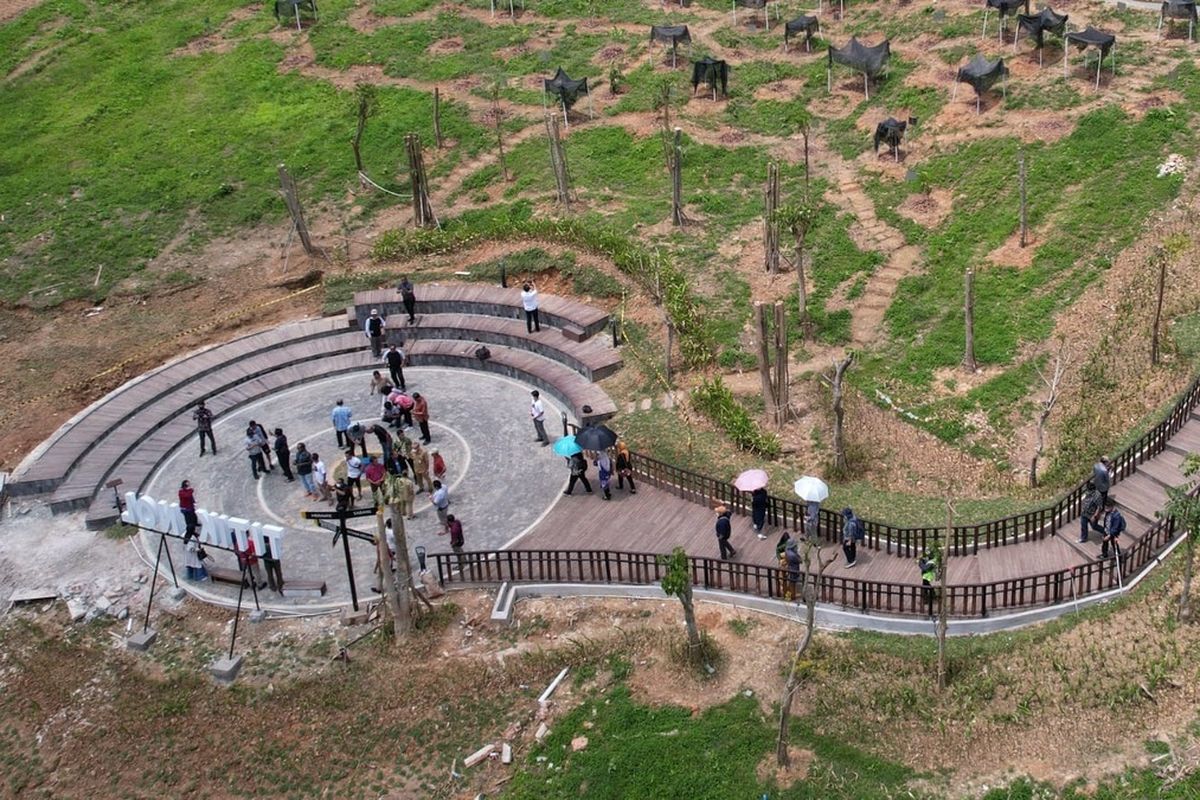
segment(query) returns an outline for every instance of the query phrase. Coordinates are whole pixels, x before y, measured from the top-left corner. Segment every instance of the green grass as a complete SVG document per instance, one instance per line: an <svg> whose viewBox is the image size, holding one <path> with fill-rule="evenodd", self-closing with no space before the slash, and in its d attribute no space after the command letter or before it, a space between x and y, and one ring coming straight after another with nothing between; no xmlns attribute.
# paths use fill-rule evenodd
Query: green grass
<svg viewBox="0 0 1200 800"><path fill-rule="evenodd" d="M0 103L8 112L0 116L0 207L7 213L0 232L1 300L19 303L32 290L58 285L53 292L38 297L42 303L82 297L100 301L121 281L136 274L143 287L189 280L187 275L157 276L144 274L147 264L180 230L191 213L189 247L211 236L284 219L275 165L286 162L300 187L306 205L342 197L353 184L354 168L346 143L353 130L352 98L328 84L277 71L284 50L269 40L247 40L225 54L173 57L173 50L209 31L239 2L226 0L202 6L170 0L149 13L137 6L108 4L92 9L68 0L53 0L0 30L0 52L21 54L43 46L35 33L41 22L62 17L66 22L53 38L64 45L45 58L44 67L0 86ZM370 123L363 146L365 160L382 182L393 183L385 165L395 164L395 142L408 130L432 139L429 95L407 89L379 88L379 113ZM482 147L484 132L469 122L463 107L449 102L443 106L443 129L469 153ZM99 287L92 280L103 265Z"/></svg>

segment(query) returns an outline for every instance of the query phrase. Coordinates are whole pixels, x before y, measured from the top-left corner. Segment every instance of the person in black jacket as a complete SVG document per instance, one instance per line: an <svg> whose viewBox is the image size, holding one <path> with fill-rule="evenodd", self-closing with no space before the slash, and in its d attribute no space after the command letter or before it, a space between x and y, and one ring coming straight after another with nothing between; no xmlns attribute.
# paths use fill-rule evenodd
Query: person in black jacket
<svg viewBox="0 0 1200 800"><path fill-rule="evenodd" d="M715 531L722 559L728 559L736 556L736 550L730 545L729 541L731 534L731 512L726 506L716 506L717 519L715 526Z"/></svg>
<svg viewBox="0 0 1200 800"><path fill-rule="evenodd" d="M378 310L373 308L369 316L365 322L366 334L369 338L372 351L375 358L380 358L382 353L382 347L386 325L385 321L379 314Z"/></svg>
<svg viewBox="0 0 1200 800"><path fill-rule="evenodd" d="M294 482L294 477L290 467L290 450L288 441L281 428L276 427L274 431L273 449L283 472L284 476L288 482Z"/></svg>
<svg viewBox="0 0 1200 800"><path fill-rule="evenodd" d="M385 358L390 374L391 381L393 386L397 387L402 391L406 390L406 385L402 369L405 359L405 353L395 345L391 345L386 353Z"/></svg>
<svg viewBox="0 0 1200 800"><path fill-rule="evenodd" d="M577 482L581 482L588 494L593 492L591 485L586 476L588 465L587 459L580 453L576 453L569 458L570 478L567 488L564 492L564 495L571 495Z"/></svg>
<svg viewBox="0 0 1200 800"><path fill-rule="evenodd" d="M764 540L768 537L763 531L766 519L768 503L768 494L766 488L764 487L752 491L751 498L752 524L755 532L760 540Z"/></svg>

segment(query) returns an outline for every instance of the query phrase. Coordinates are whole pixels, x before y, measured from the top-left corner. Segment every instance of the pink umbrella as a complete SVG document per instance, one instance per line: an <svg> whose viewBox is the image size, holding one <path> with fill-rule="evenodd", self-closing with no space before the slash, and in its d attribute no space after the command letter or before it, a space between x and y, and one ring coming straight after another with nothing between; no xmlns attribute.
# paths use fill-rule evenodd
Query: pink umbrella
<svg viewBox="0 0 1200 800"><path fill-rule="evenodd" d="M735 479L733 483L734 487L741 491L750 492L767 486L769 482L769 476L764 470L758 469L751 469L743 472Z"/></svg>

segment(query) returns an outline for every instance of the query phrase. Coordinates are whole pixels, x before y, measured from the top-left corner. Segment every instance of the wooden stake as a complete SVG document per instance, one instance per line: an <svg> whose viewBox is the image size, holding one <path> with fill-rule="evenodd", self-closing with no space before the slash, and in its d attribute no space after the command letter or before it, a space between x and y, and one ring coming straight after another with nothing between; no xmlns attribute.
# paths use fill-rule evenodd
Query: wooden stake
<svg viewBox="0 0 1200 800"><path fill-rule="evenodd" d="M440 149L444 146L444 142L440 122L440 92L439 88L435 86L433 98L433 124L436 148Z"/></svg>
<svg viewBox="0 0 1200 800"><path fill-rule="evenodd" d="M781 302L775 302L774 307L774 377L776 404L776 426L782 430L787 421L789 405L788 369L786 317L785 305Z"/></svg>
<svg viewBox="0 0 1200 800"><path fill-rule="evenodd" d="M767 178L764 194L764 268L770 274L778 274L780 257L779 248L779 236L780 226L776 214L779 203L779 186L778 165L772 162L767 165Z"/></svg>
<svg viewBox="0 0 1200 800"><path fill-rule="evenodd" d="M834 422L832 442L834 455L834 471L839 475L845 475L848 471L848 464L844 436L844 394L843 390L844 374L854 361L854 352L849 350L843 360L834 362L834 373L830 381L832 392L832 404L834 415Z"/></svg>
<svg viewBox="0 0 1200 800"><path fill-rule="evenodd" d="M1023 148L1019 151L1019 181L1020 203L1020 248L1026 247L1028 238L1027 218L1026 169L1026 160Z"/></svg>
<svg viewBox="0 0 1200 800"><path fill-rule="evenodd" d="M412 189L413 217L416 227L426 227L437 226L438 223L431 206L420 141L418 134L410 133L405 135L405 143Z"/></svg>
<svg viewBox="0 0 1200 800"><path fill-rule="evenodd" d="M974 295L973 291L974 277L974 270L967 270L965 274L964 301L965 331L965 352L962 366L970 373L977 371L978 367L975 355L974 342Z"/></svg>
<svg viewBox="0 0 1200 800"><path fill-rule="evenodd" d="M765 304L757 301L754 306L757 353L764 403L768 417L777 425L778 413L778 401L772 376L768 342L770 338L769 324Z"/></svg>
<svg viewBox="0 0 1200 800"><path fill-rule="evenodd" d="M676 226L683 226L687 220L683 211L682 194L681 164L682 156L681 138L682 134L681 128L675 127L674 132L671 163L672 197L672 223Z"/></svg>
<svg viewBox="0 0 1200 800"><path fill-rule="evenodd" d="M545 121L548 136L551 165L555 176L558 200L566 212L570 212L570 193L568 176L557 117L556 115L547 113Z"/></svg>
<svg viewBox="0 0 1200 800"><path fill-rule="evenodd" d="M1159 362L1159 340L1162 312L1164 300L1165 284L1167 269L1167 260L1164 249L1160 246L1155 248L1153 259L1158 260L1159 270L1157 288L1157 295L1152 334L1151 361L1153 366L1157 366Z"/></svg>
<svg viewBox="0 0 1200 800"><path fill-rule="evenodd" d="M312 244L294 182L284 164L280 163L277 167L283 196L291 217L306 253L311 256L317 251Z"/></svg>
<svg viewBox="0 0 1200 800"><path fill-rule="evenodd" d="M947 520L944 536L941 556L938 563L939 577L939 606L936 630L937 648L937 686L940 692L946 688L947 679L946 650L945 646L948 623L947 617L948 613L947 593L948 564L953 526L954 507L948 499L946 503L947 513Z"/></svg>

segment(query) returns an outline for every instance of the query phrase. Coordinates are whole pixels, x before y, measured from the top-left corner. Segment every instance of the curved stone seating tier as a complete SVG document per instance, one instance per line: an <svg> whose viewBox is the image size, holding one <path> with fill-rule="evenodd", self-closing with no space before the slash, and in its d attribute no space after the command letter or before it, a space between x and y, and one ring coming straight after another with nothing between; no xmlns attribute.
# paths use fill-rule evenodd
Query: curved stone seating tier
<svg viewBox="0 0 1200 800"><path fill-rule="evenodd" d="M105 433L125 423L136 415L193 382L242 359L282 345L293 345L344 331L344 326L333 317L295 323L243 336L226 343L203 349L166 364L126 383L78 414L58 429L13 475L9 490L15 495L40 493L56 489L81 458L103 441ZM206 392L197 389L189 399L193 402L206 396Z"/></svg>
<svg viewBox="0 0 1200 800"><path fill-rule="evenodd" d="M567 338L559 329L544 327L540 332L528 333L525 321L465 314L421 314L416 324L397 329L408 345L428 339L451 340L459 339L491 345L502 345L529 351L553 360L562 362L590 380L600 380L614 374L622 364L621 356L608 337L598 336L581 342Z"/></svg>
<svg viewBox="0 0 1200 800"><path fill-rule="evenodd" d="M416 314L462 313L519 320L524 316L520 289L473 283L422 284L416 288ZM559 296L539 295L539 318L544 331L547 326L560 329L563 335L576 341L582 341L604 330L609 323L610 315L601 309ZM347 325L361 329L372 308L377 308L384 317L393 317L398 321L406 318L399 292L395 289L380 289L354 293L354 305L347 308Z"/></svg>
<svg viewBox="0 0 1200 800"><path fill-rule="evenodd" d="M480 370L508 376L538 388L570 408L581 421L603 420L616 413L616 406L601 389L563 364L529 353L502 346L491 347L493 357L482 363L474 355L474 342L427 340L414 343L409 353L412 366L445 366ZM85 522L90 529L102 528L116 521L117 516L110 493L99 490L108 479L121 478L123 491L141 487L176 446L196 436L190 406L181 410L177 410L147 430L143 427L141 437L116 458L90 465L88 480L76 484L92 486L85 498L58 496L52 499L52 509L61 510L89 506ZM357 348L348 353L338 347L296 363L265 370L262 374L213 394L205 395L216 413L227 413L269 394L324 377L369 370L379 365L368 349L363 349L361 333L345 332L333 340L351 339ZM593 409L590 413L582 411L585 405Z"/></svg>

